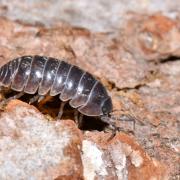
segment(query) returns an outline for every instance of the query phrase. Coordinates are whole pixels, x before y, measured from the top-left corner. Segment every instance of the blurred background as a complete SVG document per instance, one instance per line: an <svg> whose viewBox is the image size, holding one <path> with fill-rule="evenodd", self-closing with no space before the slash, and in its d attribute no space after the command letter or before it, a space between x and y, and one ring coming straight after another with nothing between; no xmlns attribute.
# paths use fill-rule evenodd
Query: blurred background
<svg viewBox="0 0 180 180"><path fill-rule="evenodd" d="M171 18L175 19L179 16L180 8L180 1L178 0L173 1L165 0L164 1L160 0L110 0L90 0L92 1L84 0L27 0L0 0L0 15L10 18L10 19L23 21L27 23L39 23L48 26L54 25L60 21L63 21L69 23L74 26L82 27L87 28L93 31L105 32L110 31L114 31L123 26L123 22L127 20L132 13L141 13L150 14L160 12L164 15Z"/></svg>

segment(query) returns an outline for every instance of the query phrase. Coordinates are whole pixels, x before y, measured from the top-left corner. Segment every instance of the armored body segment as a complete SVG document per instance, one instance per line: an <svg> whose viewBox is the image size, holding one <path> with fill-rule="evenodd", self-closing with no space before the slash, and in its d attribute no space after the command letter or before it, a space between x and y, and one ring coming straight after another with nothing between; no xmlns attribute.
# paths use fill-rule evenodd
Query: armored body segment
<svg viewBox="0 0 180 180"><path fill-rule="evenodd" d="M7 64L7 72L4 79L2 81L3 86L8 87L10 87L11 83L14 78L17 71L19 65L20 59L15 59L13 60L8 63Z"/></svg>
<svg viewBox="0 0 180 180"><path fill-rule="evenodd" d="M24 92L30 94L34 94L36 93L39 86L40 81L41 82L43 75L45 64L47 62L47 58L39 56L34 56L33 60L32 61L31 68L27 83L24 89Z"/></svg>
<svg viewBox="0 0 180 180"><path fill-rule="evenodd" d="M70 105L75 108L79 107L83 105L87 102L89 95L96 81L96 80L92 75L87 72L85 72L82 77L79 83L76 94L75 95L72 99L71 101L70 99Z"/></svg>
<svg viewBox="0 0 180 180"><path fill-rule="evenodd" d="M46 95L50 90L55 79L55 78L57 71L60 61L57 60L53 58L49 58L44 69L43 77L39 87L38 94L41 95Z"/></svg>
<svg viewBox="0 0 180 180"><path fill-rule="evenodd" d="M29 76L30 72L31 65L32 59L32 57L27 56L26 58L25 56L20 59L19 64L17 67L16 65L17 71L15 74L13 79L12 80L11 88L16 91L23 91L25 85Z"/></svg>
<svg viewBox="0 0 180 180"><path fill-rule="evenodd" d="M53 84L51 88L50 94L51 96L55 96L61 93L65 85L66 80L70 69L72 65L69 64L63 61L62 60L58 68Z"/></svg>
<svg viewBox="0 0 180 180"><path fill-rule="evenodd" d="M58 60L54 58L50 58L43 56L23 56L23 57L13 60L9 62L0 68L0 86L10 87L13 90L21 92L14 96L14 98L19 98L24 95L24 93L30 94L34 94L37 92L35 96L31 98L29 102L32 103L37 101L50 93L50 96L54 96L59 95L60 101L69 101L69 103L72 107L77 109L81 113L88 116L98 116L102 118L102 115L108 116L112 110L112 103L111 99L108 95L105 87L90 74L79 68L66 62ZM63 107L65 103L61 103L60 112L58 116L61 117L63 111Z"/></svg>
<svg viewBox="0 0 180 180"><path fill-rule="evenodd" d="M77 91L77 88L80 80L83 74L83 71L77 67L75 66L73 66L70 71L68 75L67 80L66 80L64 88L60 96L60 99L63 101L67 101L73 98Z"/></svg>
<svg viewBox="0 0 180 180"><path fill-rule="evenodd" d="M6 87L10 87L11 83L15 76L17 72L20 60L21 59L16 59L14 60L13 60L8 63L7 62L8 69L7 67L7 72L5 77L2 81L2 84Z"/></svg>
<svg viewBox="0 0 180 180"><path fill-rule="evenodd" d="M83 114L89 116L98 116L103 115L102 107L104 100L108 98L109 97L105 88L101 83L97 81L97 82L94 86L89 96L87 103L83 106L77 109Z"/></svg>
<svg viewBox="0 0 180 180"><path fill-rule="evenodd" d="M5 65L1 67L0 72L0 81L2 84L2 82L6 75L8 70L8 65L6 63Z"/></svg>

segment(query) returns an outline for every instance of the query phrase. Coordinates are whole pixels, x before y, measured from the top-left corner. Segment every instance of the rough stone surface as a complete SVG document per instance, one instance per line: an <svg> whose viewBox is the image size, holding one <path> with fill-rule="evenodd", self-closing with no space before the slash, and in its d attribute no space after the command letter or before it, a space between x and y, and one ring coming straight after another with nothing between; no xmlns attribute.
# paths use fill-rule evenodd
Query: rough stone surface
<svg viewBox="0 0 180 180"><path fill-rule="evenodd" d="M117 134L115 138L111 141L107 141L109 134L100 133L88 132L85 135L85 139L83 142L83 154L82 158L84 166L84 169L87 175L87 179L113 179L122 180L131 179L135 180L140 178L144 180L149 179L167 179L167 174L164 172L165 168L164 166L155 160L150 158L138 144L131 138L125 134L121 133Z"/></svg>
<svg viewBox="0 0 180 180"><path fill-rule="evenodd" d="M95 177L100 179L104 178L109 179L169 179L175 180L179 178L179 152L180 148L179 139L180 104L180 20L180 9L179 1L163 1L159 0L135 1L113 1L99 0L91 2L91 6L85 1L79 0L75 2L65 1L14 1L2 0L0 4L0 22L1 26L0 31L0 65L1 65L18 56L40 54L60 58L65 58L69 62L77 65L90 72L103 82L113 99L114 109L119 111L113 113L118 116L121 114L130 114L136 117L136 123L134 134L128 133L129 135L119 134L110 142L106 143L108 134L101 132L89 132L79 136L79 131L71 121L61 123L60 126L68 135L71 127L76 139L70 137L69 141L77 142L71 147L67 147L65 153L67 157L71 157L73 161L78 166L79 174L77 173L74 163L71 162L74 166L70 166L76 177L88 179ZM53 167L53 177L60 173L59 179L67 179L72 177L63 176L59 171L54 173ZM117 122L117 126L122 126L129 129L129 123ZM37 111L38 117L31 114L27 116L37 120L41 115ZM15 106L10 107L9 112L14 113ZM5 111L2 115L6 114L10 118L11 114ZM42 134L38 134L37 138L42 139ZM44 116L37 121L41 123ZM69 172L65 167L63 173ZM43 171L42 173L51 173L51 169L47 172ZM92 148L95 154L89 149ZM81 28L87 27L89 30ZM136 147L136 142L140 143ZM7 142L5 147L9 147ZM62 149L57 152L62 152Z"/></svg>
<svg viewBox="0 0 180 180"><path fill-rule="evenodd" d="M15 101L10 102L6 108L5 112L1 113L0 124L0 145L1 149L0 158L0 179L46 179L69 178L80 179L82 178L82 166L80 154L81 144L79 133L78 129L73 125L72 121L58 122L53 121L49 121L37 110L33 107L21 102L15 100Z"/></svg>

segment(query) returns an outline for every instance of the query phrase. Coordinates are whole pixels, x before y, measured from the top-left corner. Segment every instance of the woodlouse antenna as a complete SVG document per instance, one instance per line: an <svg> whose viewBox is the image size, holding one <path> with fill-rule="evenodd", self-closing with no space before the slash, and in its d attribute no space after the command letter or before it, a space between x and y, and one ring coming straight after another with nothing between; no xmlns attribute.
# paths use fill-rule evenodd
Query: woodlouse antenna
<svg viewBox="0 0 180 180"><path fill-rule="evenodd" d="M135 129L135 125L137 118L135 116L128 114L124 114L120 115L120 117L114 116L112 116L110 117L116 121L120 121L133 122L133 132Z"/></svg>
<svg viewBox="0 0 180 180"><path fill-rule="evenodd" d="M137 120L138 122L138 120L134 114L134 113L128 110L122 110L114 109L110 114L109 112L109 116L115 121L122 121L133 122L133 132L135 129L135 124ZM119 115L115 114L115 112L121 112L121 114Z"/></svg>
<svg viewBox="0 0 180 180"><path fill-rule="evenodd" d="M113 111L107 115L101 116L101 120L106 123L108 124L108 129L112 131L112 133L110 137L109 136L108 141L112 139L116 134L117 130L119 132L125 132L125 130L123 128L119 127L116 125L117 121L120 121L133 122L133 132L135 129L135 123L137 119L134 115L128 114L122 114L119 116L112 114L116 111L117 111L119 110L115 110Z"/></svg>

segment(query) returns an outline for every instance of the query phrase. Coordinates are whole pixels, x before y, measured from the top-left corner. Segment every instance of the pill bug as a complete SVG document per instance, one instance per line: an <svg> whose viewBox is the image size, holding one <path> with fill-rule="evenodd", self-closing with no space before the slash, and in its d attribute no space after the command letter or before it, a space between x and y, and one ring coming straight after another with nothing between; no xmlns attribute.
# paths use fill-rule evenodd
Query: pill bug
<svg viewBox="0 0 180 180"><path fill-rule="evenodd" d="M36 56L23 56L15 59L2 66L0 69L0 88L7 88L12 90L18 92L15 96L9 98L4 101L10 101L8 100L19 98L25 94L31 94L35 96L29 100L30 104L31 103L42 100L46 95L55 96L59 95L59 99L61 100L61 104L58 116L58 119L60 119L63 113L63 108L66 102L69 102L70 106L75 109L82 115L98 117L104 122L108 124L111 129L116 130L116 127L110 115L113 109L111 97L108 94L105 88L100 81L96 80L91 74L85 71L74 65L72 65L62 60L54 59L56 58L34 55ZM82 120L82 116L75 116L76 123L80 126Z"/></svg>

